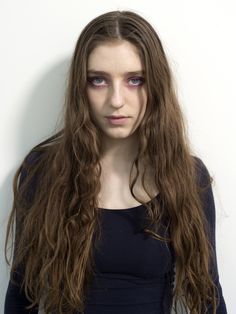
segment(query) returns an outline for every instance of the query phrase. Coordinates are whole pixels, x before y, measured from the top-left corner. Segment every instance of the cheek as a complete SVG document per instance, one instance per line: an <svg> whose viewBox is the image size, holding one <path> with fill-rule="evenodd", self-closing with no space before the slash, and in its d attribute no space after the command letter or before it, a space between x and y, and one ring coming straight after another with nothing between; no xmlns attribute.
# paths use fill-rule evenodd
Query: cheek
<svg viewBox="0 0 236 314"><path fill-rule="evenodd" d="M146 111L147 103L147 97L146 93L143 92L143 93L139 95L138 100L137 102L140 109L139 112L142 117L143 117Z"/></svg>
<svg viewBox="0 0 236 314"><path fill-rule="evenodd" d="M98 106L104 103L104 102L106 98L106 94L105 92L100 90L101 91L92 90L94 89L89 89L87 92L88 99L90 104L92 104L94 106Z"/></svg>
<svg viewBox="0 0 236 314"><path fill-rule="evenodd" d="M93 105L95 100L95 96L94 93L93 93L89 91L87 93L87 97L90 105L92 106Z"/></svg>
<svg viewBox="0 0 236 314"><path fill-rule="evenodd" d="M91 92L87 94L88 98L89 106L92 112L94 113L99 112L99 111L102 106L102 101L101 97L96 97L98 96L94 93L91 93Z"/></svg>

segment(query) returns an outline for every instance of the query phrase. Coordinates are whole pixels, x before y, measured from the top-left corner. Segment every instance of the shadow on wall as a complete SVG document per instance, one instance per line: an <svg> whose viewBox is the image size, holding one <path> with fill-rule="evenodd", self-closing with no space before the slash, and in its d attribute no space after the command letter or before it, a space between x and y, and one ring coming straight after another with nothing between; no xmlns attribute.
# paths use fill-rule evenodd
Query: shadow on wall
<svg viewBox="0 0 236 314"><path fill-rule="evenodd" d="M7 175L5 180L0 187L1 202L0 209L2 213L1 215L0 228L0 249L2 253L0 256L0 263L3 267L0 273L0 281L5 288L0 289L0 313L4 313L4 302L9 280L10 270L5 261L4 254L4 244L6 233L6 227L13 200L13 178L16 170L25 156L33 147L53 134L54 132L62 127L61 114L62 116L62 107L64 103L64 99L66 83L69 68L70 58L60 61L52 67L34 82L26 92L28 94L23 104L21 104L22 111L17 120L17 124L14 126L16 131L15 138L15 145L14 150L18 161ZM10 257L10 246L11 242L8 243L8 257ZM19 103L15 103L15 108L19 107Z"/></svg>
<svg viewBox="0 0 236 314"><path fill-rule="evenodd" d="M64 102L65 89L70 59L67 59L57 64L46 73L36 82L34 87L25 106L25 111L23 112L19 122L19 132L18 141L19 145L18 149L21 154L22 152L22 147L26 148L26 151L32 148L36 144L45 139L53 133L54 133L54 128L61 114L62 106Z"/></svg>

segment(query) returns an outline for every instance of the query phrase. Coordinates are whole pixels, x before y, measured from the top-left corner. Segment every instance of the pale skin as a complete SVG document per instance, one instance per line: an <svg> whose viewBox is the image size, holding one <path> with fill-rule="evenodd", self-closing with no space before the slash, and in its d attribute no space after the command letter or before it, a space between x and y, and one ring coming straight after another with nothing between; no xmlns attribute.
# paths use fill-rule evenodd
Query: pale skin
<svg viewBox="0 0 236 314"><path fill-rule="evenodd" d="M87 87L87 92L91 113L97 125L102 131L103 136L101 157L100 162L102 167L101 184L101 190L99 196L99 206L103 208L114 209L122 209L136 206L140 204L132 195L129 189L129 173L138 148L137 129L144 116L147 104L147 94L143 67L136 47L128 41L122 40L122 41L103 43L95 48L89 56L87 72L89 81ZM112 125L105 116L110 115L119 115L130 116L123 125ZM146 193L141 186L140 177L134 188L135 194L146 202L151 199ZM158 193L154 186L151 176L146 180L153 199ZM101 71L106 72L101 74Z"/></svg>

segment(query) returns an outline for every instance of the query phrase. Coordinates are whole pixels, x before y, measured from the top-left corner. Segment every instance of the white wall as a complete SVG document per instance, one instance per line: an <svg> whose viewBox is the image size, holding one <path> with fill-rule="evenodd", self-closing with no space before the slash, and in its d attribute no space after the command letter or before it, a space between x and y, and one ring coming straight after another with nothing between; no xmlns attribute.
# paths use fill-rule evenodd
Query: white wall
<svg viewBox="0 0 236 314"><path fill-rule="evenodd" d="M236 52L235 35L235 9L233 0L166 1L126 1L122 0L116 1L107 0L99 1L52 0L30 1L25 0L17 1L10 0L0 2L1 62L0 140L1 154L0 153L1 235L0 312L3 313L4 299L10 273L3 256L3 243L8 215L12 204L12 183L13 175L21 160L31 148L51 134L58 119L63 101L65 78L70 58L81 29L94 17L107 11L118 9L128 9L133 10L148 19L155 27L163 43L176 78L179 97L188 122L189 134L197 155L202 159L215 179L214 192L217 215L216 235L218 263L221 284L229 313L236 313L235 289L236 275L236 248L232 239L236 237L235 224L236 215L235 180L236 175L235 156L236 152L235 93Z"/></svg>

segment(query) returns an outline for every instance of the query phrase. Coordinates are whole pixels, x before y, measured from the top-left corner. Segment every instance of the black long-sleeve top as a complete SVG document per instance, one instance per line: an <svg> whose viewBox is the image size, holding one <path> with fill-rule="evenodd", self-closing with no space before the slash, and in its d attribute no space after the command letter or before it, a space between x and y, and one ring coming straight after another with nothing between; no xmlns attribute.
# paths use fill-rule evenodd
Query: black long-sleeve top
<svg viewBox="0 0 236 314"><path fill-rule="evenodd" d="M85 314L167 314L171 313L172 294L175 278L175 255L171 245L154 239L140 231L140 224L144 219L145 208L142 204L131 208L121 209L115 209L99 208L102 212L102 218L103 238L101 247L97 251L95 248L95 257L97 273L92 284L87 297ZM227 314L226 307L219 278L216 257L215 232L215 206L211 185L202 196L204 203L204 208L210 227L209 233L211 242L213 246L215 255L215 260L212 264L212 273L219 292L220 299L217 310L217 314ZM26 294L20 292L18 287L9 282L5 300L5 314L34 314L38 313L37 307L30 311L25 310L25 306L30 304L25 295ZM208 171L202 160L194 156L199 164L198 180L202 186L209 175ZM159 194L156 197L159 202L162 195ZM168 237L168 229L162 234ZM213 312L209 309L209 314Z"/></svg>

